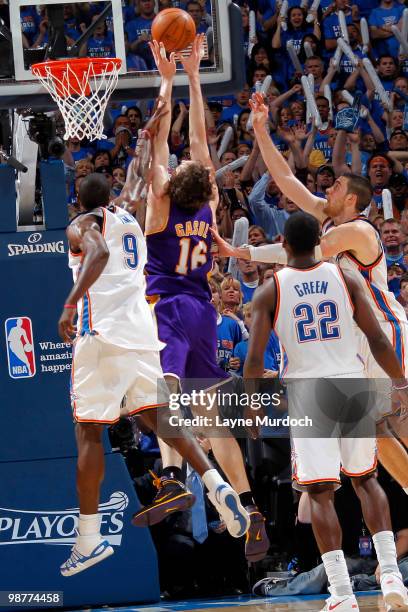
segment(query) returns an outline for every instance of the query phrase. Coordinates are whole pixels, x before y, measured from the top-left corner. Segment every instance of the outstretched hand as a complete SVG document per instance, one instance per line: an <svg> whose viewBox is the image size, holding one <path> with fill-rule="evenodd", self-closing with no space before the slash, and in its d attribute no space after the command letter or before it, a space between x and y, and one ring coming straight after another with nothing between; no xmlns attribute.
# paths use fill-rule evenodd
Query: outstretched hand
<svg viewBox="0 0 408 612"><path fill-rule="evenodd" d="M220 257L235 257L236 253L234 247L222 238L219 234L216 226L211 226L210 230L212 237L218 248L218 253Z"/></svg>
<svg viewBox="0 0 408 612"><path fill-rule="evenodd" d="M148 43L151 51L153 55L157 68L161 76L164 78L170 79L174 77L176 70L175 53L170 53L169 59L167 58L166 51L163 42L159 43L155 40Z"/></svg>
<svg viewBox="0 0 408 612"><path fill-rule="evenodd" d="M200 63L204 55L204 46L205 34L198 34L193 42L192 47L191 54L187 57L183 57L181 54L177 54L176 58L181 62L186 73L190 76L199 73Z"/></svg>
<svg viewBox="0 0 408 612"><path fill-rule="evenodd" d="M252 117L253 117L252 121L254 130L262 128L267 124L269 117L269 113L267 105L265 103L263 94L259 92L255 92L249 102L249 104L253 114Z"/></svg>

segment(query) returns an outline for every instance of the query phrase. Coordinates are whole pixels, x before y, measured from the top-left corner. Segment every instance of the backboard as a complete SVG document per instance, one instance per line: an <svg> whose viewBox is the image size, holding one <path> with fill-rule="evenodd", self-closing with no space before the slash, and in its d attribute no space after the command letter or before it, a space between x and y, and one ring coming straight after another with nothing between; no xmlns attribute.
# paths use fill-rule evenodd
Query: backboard
<svg viewBox="0 0 408 612"><path fill-rule="evenodd" d="M125 0L80 0L74 3L63 0L12 0L10 4L10 27L12 35L15 73L14 78L0 78L0 108L11 108L26 107L48 109L53 108L53 103L43 88L31 73L30 61L24 51L24 46L38 47L40 55L47 42L47 36L39 36L40 25L44 19L44 7L64 6L64 17L68 25L66 30L70 46L81 34L78 23L83 15L81 5L88 12L88 6L93 16L109 5L110 9L105 20L105 34L110 36L112 48L109 56L119 57L123 62L117 89L111 99L118 101L133 98L151 98L155 96L160 83L160 77L151 65L139 66L129 52L128 42L132 33L131 18L136 18ZM210 54L209 59L202 64L201 73L201 82L207 95L225 93L240 89L244 80L244 60L242 52L242 30L240 9L230 0L207 0L207 21L202 25L206 32ZM186 95L188 83L187 76L179 69L175 78L174 96ZM73 20L69 16L69 7L74 5L77 29L68 28ZM34 35L27 26L26 19L37 21L35 26L31 23ZM173 5L177 5L180 0L174 0ZM31 62L41 61L40 57ZM89 56L87 48L84 53Z"/></svg>

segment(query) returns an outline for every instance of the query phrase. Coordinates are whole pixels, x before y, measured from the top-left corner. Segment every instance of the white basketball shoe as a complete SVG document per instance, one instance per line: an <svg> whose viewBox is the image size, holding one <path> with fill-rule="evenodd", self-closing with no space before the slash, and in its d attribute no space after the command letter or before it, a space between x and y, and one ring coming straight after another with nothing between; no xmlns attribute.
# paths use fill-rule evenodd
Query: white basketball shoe
<svg viewBox="0 0 408 612"><path fill-rule="evenodd" d="M98 563L114 553L114 551L107 540L102 540L89 555L84 555L74 546L72 549L71 554L67 561L60 566L60 571L63 576L67 577L78 573Z"/></svg>
<svg viewBox="0 0 408 612"><path fill-rule="evenodd" d="M214 493L207 493L208 497L215 507L226 524L228 531L233 537L238 538L244 535L250 527L250 518L248 513L242 505L239 498L238 494L233 490L229 484L223 483L218 486Z"/></svg>
<svg viewBox="0 0 408 612"><path fill-rule="evenodd" d="M381 576L380 582L387 612L396 611L408 611L408 594L406 589L400 576L392 573L386 573Z"/></svg>
<svg viewBox="0 0 408 612"><path fill-rule="evenodd" d="M339 612L359 612L359 607L357 601L354 595L348 596L339 596L331 595L331 597L325 601L325 606L321 610L321 612L330 612L334 611Z"/></svg>

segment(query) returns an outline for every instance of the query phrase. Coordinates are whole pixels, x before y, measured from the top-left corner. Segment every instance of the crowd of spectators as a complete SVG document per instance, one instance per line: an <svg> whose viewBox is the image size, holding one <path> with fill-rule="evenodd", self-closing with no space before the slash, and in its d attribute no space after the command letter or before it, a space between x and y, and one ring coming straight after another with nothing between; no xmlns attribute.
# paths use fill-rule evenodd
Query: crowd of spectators
<svg viewBox="0 0 408 612"><path fill-rule="evenodd" d="M273 79L264 96L270 109L270 129L274 142L302 181L315 193L323 196L337 176L349 168L368 177L374 189L373 204L367 213L380 230L387 256L390 287L406 306L407 237L408 227L405 210L408 198L408 61L391 28L394 24L403 32L404 5L396 0L384 0L374 3L358 0L350 6L343 0L321 0L318 10L312 11L304 3L290 0L287 15L282 15L281 4L272 0L240 0L243 27L246 82L241 91L209 98L206 104L208 143L217 173L221 197L217 220L222 235L231 239L236 219L246 216L251 226L250 242L257 244L280 240L285 221L298 208L281 193L267 172L250 126L248 102L252 91L261 86L267 76ZM131 99L123 104L111 104L106 120L106 139L88 142L72 139L66 144L75 168L75 177L70 186L70 208L74 215L77 190L82 177L93 170L103 173L110 183L113 197L119 195L125 180L126 170L134 156L137 133L149 116L153 104ZM159 0L123 0L123 16L128 48L128 70L154 68L147 42L151 36L151 25L157 11L171 6L185 8L195 20L198 31L205 32L211 24L212 8L209 0ZM174 101L172 129L169 142L171 154L170 167L189 157L188 128L188 99ZM65 4L64 12L68 45L75 40L105 6L103 2ZM37 47L46 44L47 21L43 7L26 6L21 9L22 29L26 46ZM108 17L88 41L84 54L94 56L109 56L114 52L113 21ZM287 50L287 43L292 43L304 74L312 76L315 98L321 121L318 128L308 111L299 73L293 65ZM336 114L351 103L342 96L345 89L350 96L362 95L362 110L358 124L352 134L336 128ZM239 274L238 305L248 302L257 285L263 281L265 266L242 266ZM357 67L344 53L336 67L334 60L338 40L343 34L339 19L339 10L345 17L349 43L358 62ZM362 62L363 57L371 58L390 103L385 104ZM392 194L392 218L383 226L384 209L382 195L385 188ZM363 49L361 18L366 18L369 28L370 46ZM249 39L249 11L256 15L256 35ZM217 263L215 280L222 285L226 262ZM229 362L233 352L225 360L225 350L219 350L223 367L236 367L237 361ZM232 171L227 166L241 156L247 160L239 169ZM230 318L237 315L236 308L227 312ZM228 143L219 150L224 134ZM231 331L224 321L219 328ZM218 308L226 309L222 299ZM238 319L244 320L240 309Z"/></svg>
<svg viewBox="0 0 408 612"><path fill-rule="evenodd" d="M249 97L271 75L272 81L264 96L270 111L270 129L273 140L298 177L310 191L322 197L340 174L349 169L368 177L374 190L373 200L366 213L379 230L387 259L389 287L408 311L408 56L396 38L391 26L407 32L404 26L404 3L394 0L323 0L316 11L310 11L307 0L289 0L287 15L283 15L278 0L239 0L242 17L246 81L241 90L206 99L205 107L209 148L217 174L220 196L217 220L220 235L231 240L236 220L245 216L249 222L249 243L256 246L281 241L285 220L299 208L280 192L274 180L267 172L250 124ZM267 280L279 266L240 261L235 272L228 272L228 262L215 255L211 280L212 302L218 313L218 359L222 369L242 375L251 321L251 299L257 287ZM104 173L111 186L112 198L119 195L126 179L126 169L134 156L137 133L148 118L152 104L135 99L120 105L110 105L106 120L107 138L93 143L70 139L66 145L76 174L70 186L69 205L71 216L77 213L76 196L81 179L93 171ZM212 1L207 0L122 0L129 70L153 69L153 61L147 43L156 11L173 6L187 9L194 19L199 32L205 32L211 24ZM171 134L169 140L171 156L170 169L190 156L188 137L188 99L174 100ZM27 6L21 9L22 28L28 48L41 46L47 41L47 24L42 10ZM74 40L104 6L103 2L65 6L66 36ZM114 44L111 21L107 21L96 30L83 53L95 57L112 55ZM302 75L292 63L287 47L290 42L295 50L304 75L312 75L311 82L321 122L310 116L300 80ZM350 105L350 97L361 96L362 105L358 124L351 134L336 126L337 112ZM279 344L272 332L265 356L265 377L276 377L281 359ZM343 34L339 18L339 11L344 13L349 43L356 58L356 66L346 54L335 64L337 41ZM370 59L387 96L388 103L373 83L363 61L365 57ZM361 18L367 19L370 40L364 45ZM392 212L384 205L383 189L391 191ZM250 10L256 18L256 34L250 38ZM243 157L240 168L231 171L228 164ZM289 449L287 445L283 464L289 466ZM220 151L221 140L229 134L227 145ZM283 471L271 467L271 479Z"/></svg>

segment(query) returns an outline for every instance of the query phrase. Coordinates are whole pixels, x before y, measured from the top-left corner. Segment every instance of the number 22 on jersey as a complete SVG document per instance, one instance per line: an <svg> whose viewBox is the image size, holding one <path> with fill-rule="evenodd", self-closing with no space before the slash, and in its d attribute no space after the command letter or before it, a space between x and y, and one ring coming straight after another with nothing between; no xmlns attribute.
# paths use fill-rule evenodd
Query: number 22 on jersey
<svg viewBox="0 0 408 612"><path fill-rule="evenodd" d="M207 260L207 244L201 239L191 250L191 238L186 237L179 240L180 248L180 254L177 266L174 271L178 274L185 275L199 267L206 264Z"/></svg>
<svg viewBox="0 0 408 612"><path fill-rule="evenodd" d="M329 300L325 300L314 306L309 303L301 303L295 306L293 312L294 315L298 342L322 341L340 338L340 327L334 324L338 321L338 308L336 302Z"/></svg>

